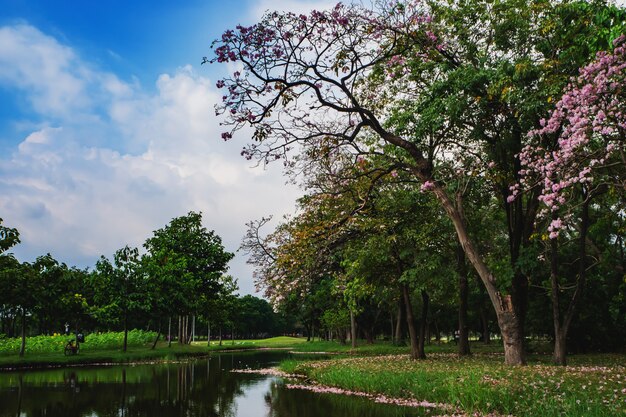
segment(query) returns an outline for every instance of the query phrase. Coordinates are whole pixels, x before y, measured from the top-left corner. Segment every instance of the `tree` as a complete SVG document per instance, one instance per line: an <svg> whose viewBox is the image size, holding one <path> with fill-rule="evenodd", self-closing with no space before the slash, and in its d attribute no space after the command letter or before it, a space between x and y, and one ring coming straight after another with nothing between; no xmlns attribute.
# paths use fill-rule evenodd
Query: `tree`
<svg viewBox="0 0 626 417"><path fill-rule="evenodd" d="M512 0L497 3L474 1L458 5L436 4L433 8L443 20L437 21L420 2L393 2L372 11L360 6L338 5L330 11L313 11L308 16L289 13L267 13L259 24L227 31L213 45L216 56L210 62L239 62L244 69L217 83L227 91L218 113L227 113L230 130L221 135L226 140L245 125L254 127L254 142L242 150L244 156L267 162L284 158L289 167L288 152L297 143L302 148L358 147L386 156L404 166L422 185L423 190L432 192L452 223L467 258L478 274L494 307L503 339L506 364L524 364L523 327L527 294L527 278L517 273L507 286L499 282L469 232L462 208L451 195L446 183L451 177L469 174L472 166L483 171L493 162L514 178L517 174L518 160L513 157L523 138L546 106L537 99L558 86L563 73L576 68L588 49L574 55L564 71L556 64L547 77L541 69L547 60L559 60L553 54L555 49L568 52L591 32L596 40L610 38L588 27L558 39L550 29L561 6L542 1L530 3ZM532 224L533 210L525 214L519 202L516 211L504 202L512 217L511 242L513 264L528 231L524 224ZM426 115L406 103L422 104L432 102L430 117L421 129L413 123L393 126L387 123L396 108L403 114ZM493 144L491 155L475 155L474 150L484 144ZM450 156L459 154L460 165L448 171ZM547 33L541 43L530 33ZM445 113L434 104L455 106ZM505 151L505 158L492 158L499 151ZM497 146L512 139L514 146ZM482 110L480 120L474 117L476 109ZM580 13L576 16L584 21L588 13ZM515 18L515 24L507 24L509 18Z"/></svg>
<svg viewBox="0 0 626 417"><path fill-rule="evenodd" d="M221 328L226 325L229 319L230 314L232 311L232 306L235 302L235 293L238 289L237 283L236 279L229 275L223 275L220 279L220 289L218 293L206 294L203 295L203 314L207 322L207 343L210 347L211 337L211 329L217 326L220 330L220 344L221 342Z"/></svg>
<svg viewBox="0 0 626 417"><path fill-rule="evenodd" d="M164 302L159 305L167 310L167 315L180 314L179 343L186 343L188 339L188 315L193 314L201 314L203 307L203 300L217 296L221 288L221 277L226 272L228 263L235 255L224 250L220 236L202 226L202 213L189 212L187 215L175 218L164 228L154 231L154 235L145 242L144 247L149 251L152 278L158 282L156 287L167 290L156 297Z"/></svg>
<svg viewBox="0 0 626 417"><path fill-rule="evenodd" d="M0 256L7 250L12 247L19 243L20 243L19 234L18 230L15 228L10 228L2 225L2 218L0 218Z"/></svg>
<svg viewBox="0 0 626 417"><path fill-rule="evenodd" d="M106 321L121 322L124 334L123 345L123 351L126 352L127 348L128 322L130 316L146 309L146 281L141 265L138 249L125 246L114 254L113 264L107 258L103 257L97 262L93 276L96 306L95 314Z"/></svg>
<svg viewBox="0 0 626 417"><path fill-rule="evenodd" d="M0 259L1 264L0 273L0 283L3 296L3 303L14 309L16 316L19 314L20 320L20 334L21 340L19 356L24 357L26 346L27 318L32 314L37 302L38 295L45 289L37 285L37 273L31 264L25 262L21 263L11 255L2 255Z"/></svg>
<svg viewBox="0 0 626 417"><path fill-rule="evenodd" d="M535 138L558 135L556 146L547 149L537 144L526 146L521 153L522 171L521 181L511 188L510 201L517 199L522 190L540 189L539 199L543 204L542 217L550 220L547 230L550 241L551 294L555 343L554 359L557 364L566 365L566 341L568 332L586 284L588 231L590 223L589 208L592 198L604 189L611 188L626 190L626 159L625 155L626 115L623 110L626 105L626 95L623 90L626 85L626 35L622 35L613 42L615 47L613 52L600 52L594 61L580 70L580 74L571 81L548 120L541 120L542 128L530 132ZM558 237L568 226L578 221L579 252L577 278L569 304L562 315L560 294L563 290L559 278Z"/></svg>

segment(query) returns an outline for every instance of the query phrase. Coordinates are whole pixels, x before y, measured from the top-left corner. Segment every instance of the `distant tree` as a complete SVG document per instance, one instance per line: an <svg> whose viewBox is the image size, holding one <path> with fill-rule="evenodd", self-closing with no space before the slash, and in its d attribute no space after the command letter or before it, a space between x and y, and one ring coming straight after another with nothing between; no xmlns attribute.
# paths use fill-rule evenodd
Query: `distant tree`
<svg viewBox="0 0 626 417"><path fill-rule="evenodd" d="M23 357L25 353L26 343L27 323L28 319L33 313L37 305L38 298L45 289L37 285L38 278L36 269L30 264L25 262L21 263L11 255L0 255L0 262L0 302L14 311L16 317L19 315L20 321L20 329L21 343L19 352L19 356Z"/></svg>
<svg viewBox="0 0 626 417"><path fill-rule="evenodd" d="M188 316L202 313L204 300L217 296L221 288L220 278L227 270L227 264L235 255L226 251L219 236L202 226L202 213L190 212L187 215L175 218L164 228L154 231L154 236L146 240L144 244L150 257L151 280L156 283L150 287L160 292L156 297L160 300L159 305L166 310L168 315L180 314L179 343L186 343L188 334L187 327L189 322Z"/></svg>
<svg viewBox="0 0 626 417"><path fill-rule="evenodd" d="M95 300L96 304L94 313L102 319L112 322L121 322L124 334L123 351L126 352L127 348L128 323L130 315L138 313L147 308L147 293L145 276L141 264L138 249L125 246L114 254L113 264L107 258L103 257L97 262L93 277L93 282L95 289Z"/></svg>

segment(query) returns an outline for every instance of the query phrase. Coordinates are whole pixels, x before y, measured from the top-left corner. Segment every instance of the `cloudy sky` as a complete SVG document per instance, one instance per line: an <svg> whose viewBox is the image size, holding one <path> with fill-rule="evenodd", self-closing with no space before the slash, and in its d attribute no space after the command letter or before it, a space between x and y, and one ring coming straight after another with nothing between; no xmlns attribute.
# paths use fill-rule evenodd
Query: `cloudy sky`
<svg viewBox="0 0 626 417"><path fill-rule="evenodd" d="M225 30L239 24L253 24L268 9L301 11L328 6L334 2L298 0L252 0L236 1L192 0L177 2L161 0L108 1L0 0L0 213L4 226L18 227L23 242L12 250L21 261L31 261L47 252L71 266L92 267L100 254L109 257L123 245L139 246L157 229L191 210L203 212L205 226L218 232L230 252L238 248L247 221L271 214L278 216L293 211L299 190L285 184L281 165L255 168L238 154L247 138L243 133L227 144L221 140L219 123L213 109L220 96L214 83L230 69L219 65L200 65L202 57L210 54L209 43ZM238 253L229 270L239 281L241 294L254 293L250 267L246 266L244 254Z"/></svg>

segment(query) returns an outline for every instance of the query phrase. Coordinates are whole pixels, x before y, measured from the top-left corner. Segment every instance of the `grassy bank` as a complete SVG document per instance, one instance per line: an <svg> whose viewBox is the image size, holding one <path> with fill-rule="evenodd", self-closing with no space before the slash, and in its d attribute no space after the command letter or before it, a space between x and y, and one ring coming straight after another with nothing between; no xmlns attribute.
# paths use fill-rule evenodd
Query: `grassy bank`
<svg viewBox="0 0 626 417"><path fill-rule="evenodd" d="M203 356L215 351L255 349L264 348L284 348L297 346L306 340L287 337L280 337L258 340L249 340L223 341L221 347L217 341L211 343L210 348L206 341L194 343L190 345L180 345L174 341L170 348L165 341L159 342L155 349L151 349L152 342L145 342L152 339L138 334L133 337L126 352L121 352L121 340L118 334L112 333L98 335L88 335L86 343L81 344L80 354L65 356L63 352L63 346L67 342L66 337L52 336L39 336L27 341L27 350L24 357L20 357L10 341L5 341L6 350L0 350L0 370L50 367L102 363L123 363L156 360L174 360L186 357Z"/></svg>
<svg viewBox="0 0 626 417"><path fill-rule="evenodd" d="M503 365L503 356L498 353L478 353L468 358L460 358L452 353L431 353L426 361L410 361L407 355L385 355L341 358L319 361L285 361L280 366L286 372L303 374L318 384L359 392L448 404L464 412L495 413L504 415L527 416L617 416L626 414L626 355L585 355L572 357L570 366L564 368L547 364L549 357L538 355L532 357L528 367L511 367Z"/></svg>

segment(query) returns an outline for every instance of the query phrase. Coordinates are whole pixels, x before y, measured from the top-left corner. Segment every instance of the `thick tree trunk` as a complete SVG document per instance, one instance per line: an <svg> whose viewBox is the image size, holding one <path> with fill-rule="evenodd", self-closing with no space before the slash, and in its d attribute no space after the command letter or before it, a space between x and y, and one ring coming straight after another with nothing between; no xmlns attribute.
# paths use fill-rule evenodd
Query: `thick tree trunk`
<svg viewBox="0 0 626 417"><path fill-rule="evenodd" d="M509 365L521 365L525 364L525 353L523 347L523 337L518 319L510 305L510 296L503 297L503 302L509 304L508 311L504 308L497 315L498 324L501 332L504 347L505 359L505 363Z"/></svg>
<svg viewBox="0 0 626 417"><path fill-rule="evenodd" d="M470 354L470 350L468 330L468 297L469 291L468 280L468 276L464 253L460 244L459 244L456 251L457 259L457 271L459 275L459 312L458 321L459 335L458 352L460 356L465 356Z"/></svg>
<svg viewBox="0 0 626 417"><path fill-rule="evenodd" d="M502 336L505 354L505 363L509 365L525 365L525 357L523 343L523 325L515 309L510 295L502 295L499 291L494 277L482 258L475 244L470 237L467 230L462 212L456 208L443 188L435 183L433 190L439 201L453 223L460 243L467 258L473 266L482 281L495 310Z"/></svg>
<svg viewBox="0 0 626 417"><path fill-rule="evenodd" d="M427 292L421 289L422 307L419 336L418 343L418 355L419 359L426 359L425 350L425 342L427 330L428 320L429 296Z"/></svg>
<svg viewBox="0 0 626 417"><path fill-rule="evenodd" d="M402 288L405 308L406 318L410 341L411 351L411 359L416 360L420 358L419 354L418 343L418 339L417 332L415 328L415 323L412 306L410 298L410 294L408 285L404 284Z"/></svg>
<svg viewBox="0 0 626 417"><path fill-rule="evenodd" d="M19 353L19 357L23 357L25 353L26 339L26 311L23 307L22 309L21 326L21 341Z"/></svg>
<svg viewBox="0 0 626 417"><path fill-rule="evenodd" d="M357 347L357 338L356 319L354 313L351 308L350 313L350 323L351 325L350 330L351 346L353 349Z"/></svg>
<svg viewBox="0 0 626 417"><path fill-rule="evenodd" d="M565 366L567 363L567 356L566 335L562 330L557 334L555 336L554 346L553 359L554 363L558 365Z"/></svg>

